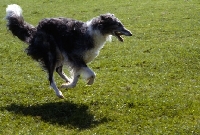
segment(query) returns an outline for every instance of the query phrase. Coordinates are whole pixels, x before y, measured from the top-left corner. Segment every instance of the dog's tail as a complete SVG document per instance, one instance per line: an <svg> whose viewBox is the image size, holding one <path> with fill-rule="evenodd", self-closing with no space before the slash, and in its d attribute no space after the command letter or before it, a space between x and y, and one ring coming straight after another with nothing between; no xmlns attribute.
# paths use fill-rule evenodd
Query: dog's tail
<svg viewBox="0 0 200 135"><path fill-rule="evenodd" d="M30 24L28 24L28 23L24 21L22 14L22 10L21 7L15 4L10 4L12 5L8 5L8 7L6 9L6 15L5 19L7 20L7 26L10 31L11 31L14 36L16 36L21 40L27 43L29 43L32 38L34 33L35 33L36 29L35 27Z"/></svg>

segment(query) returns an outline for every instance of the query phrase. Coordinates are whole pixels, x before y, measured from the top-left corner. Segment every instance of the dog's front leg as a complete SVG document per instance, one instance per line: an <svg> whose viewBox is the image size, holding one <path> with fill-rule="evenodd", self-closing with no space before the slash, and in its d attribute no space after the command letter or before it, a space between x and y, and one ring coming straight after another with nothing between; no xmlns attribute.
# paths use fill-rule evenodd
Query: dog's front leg
<svg viewBox="0 0 200 135"><path fill-rule="evenodd" d="M76 69L72 70L72 81L64 84L62 84L61 88L71 88L75 87L77 83L80 76L80 70L74 70Z"/></svg>
<svg viewBox="0 0 200 135"><path fill-rule="evenodd" d="M86 81L87 79L87 84L90 85L92 85L94 82L96 74L95 76L95 74L90 68L86 67L82 67L78 70L74 70L72 71L73 73L73 79L71 83L67 83L62 85L61 88L71 88L75 87L77 83L80 76L81 74Z"/></svg>
<svg viewBox="0 0 200 135"><path fill-rule="evenodd" d="M82 74L84 79L86 80L88 85L92 85L94 83L95 77L96 76L94 72L88 67L82 67L81 70L81 74Z"/></svg>

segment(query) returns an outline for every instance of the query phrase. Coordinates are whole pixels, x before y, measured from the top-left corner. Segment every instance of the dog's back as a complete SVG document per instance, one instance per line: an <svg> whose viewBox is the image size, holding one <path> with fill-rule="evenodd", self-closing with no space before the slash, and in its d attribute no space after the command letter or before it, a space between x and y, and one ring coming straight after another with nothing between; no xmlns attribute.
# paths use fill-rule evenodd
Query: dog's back
<svg viewBox="0 0 200 135"><path fill-rule="evenodd" d="M75 20L67 18L48 18L41 21L40 21L37 27L37 32L42 32L52 36L57 44L58 47L68 53L70 53L78 51L78 50L82 52L86 49L89 49L94 46L93 45L92 37L89 34L87 30L86 24L82 22ZM81 53L79 52L78 52L79 54Z"/></svg>

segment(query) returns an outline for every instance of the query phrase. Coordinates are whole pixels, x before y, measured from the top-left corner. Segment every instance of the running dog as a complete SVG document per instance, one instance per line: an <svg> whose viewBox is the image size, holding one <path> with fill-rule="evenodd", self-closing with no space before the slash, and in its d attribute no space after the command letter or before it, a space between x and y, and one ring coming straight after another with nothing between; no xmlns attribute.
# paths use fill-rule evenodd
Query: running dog
<svg viewBox="0 0 200 135"><path fill-rule="evenodd" d="M14 36L17 36L19 39L28 44L28 48L26 50L27 54L40 63L45 70L48 74L48 78L51 86L54 90L56 94L59 98L64 98L63 94L58 88L54 80L53 76L54 70L58 73L62 79L64 79L66 83L61 86L63 88L71 88L75 87L81 74L87 81L87 85L92 85L94 81L95 77L95 73L86 65L90 62L95 59L94 58L98 56L99 52L107 41L112 37L110 36L115 36L119 41L123 42L122 35L128 36L132 36L131 32L125 28L118 18L116 18L113 14L107 13L94 18L89 21L85 22L80 21L69 18L46 18L40 21L36 27L24 21L21 7L15 4L11 4L6 9L6 14L7 26ZM72 76L69 79L62 70L64 64L68 66Z"/></svg>

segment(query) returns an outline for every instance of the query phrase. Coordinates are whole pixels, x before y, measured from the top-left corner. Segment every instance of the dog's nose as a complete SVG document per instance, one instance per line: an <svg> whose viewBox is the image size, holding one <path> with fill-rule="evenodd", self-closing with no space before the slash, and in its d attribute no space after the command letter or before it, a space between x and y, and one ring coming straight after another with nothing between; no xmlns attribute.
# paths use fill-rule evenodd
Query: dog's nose
<svg viewBox="0 0 200 135"><path fill-rule="evenodd" d="M132 36L131 30L130 32L129 30L125 28L124 31L124 35L127 36Z"/></svg>
<svg viewBox="0 0 200 135"><path fill-rule="evenodd" d="M125 36L132 36L132 34L128 29L127 35Z"/></svg>

